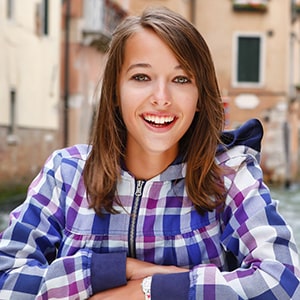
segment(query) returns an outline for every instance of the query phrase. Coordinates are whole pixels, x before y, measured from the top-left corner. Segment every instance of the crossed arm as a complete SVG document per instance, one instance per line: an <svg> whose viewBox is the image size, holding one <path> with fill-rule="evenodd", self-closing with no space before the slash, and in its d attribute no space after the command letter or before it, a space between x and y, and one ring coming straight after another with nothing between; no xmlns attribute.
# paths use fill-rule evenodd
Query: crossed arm
<svg viewBox="0 0 300 300"><path fill-rule="evenodd" d="M93 300L106 300L115 299L113 300L123 299L142 300L144 299L144 295L141 288L141 283L144 278L156 274L167 274L176 273L187 272L187 269L181 268L174 266L161 266L131 258L127 258L126 267L126 272L127 284L123 286L107 290L94 295L88 299Z"/></svg>

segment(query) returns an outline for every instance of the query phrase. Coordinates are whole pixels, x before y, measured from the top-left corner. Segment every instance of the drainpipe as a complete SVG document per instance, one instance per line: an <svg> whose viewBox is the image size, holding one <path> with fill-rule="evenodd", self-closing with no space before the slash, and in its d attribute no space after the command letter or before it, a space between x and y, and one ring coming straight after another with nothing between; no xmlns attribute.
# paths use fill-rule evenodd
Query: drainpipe
<svg viewBox="0 0 300 300"><path fill-rule="evenodd" d="M64 128L63 141L64 147L68 147L69 133L69 54L70 32L70 17L71 1L69 0L64 0L66 6L65 19L65 59L64 61L65 65L64 72L64 97L63 118L63 130Z"/></svg>
<svg viewBox="0 0 300 300"><path fill-rule="evenodd" d="M190 0L190 12L191 24L192 22L195 26L196 24L195 25L196 20L196 1L194 0Z"/></svg>
<svg viewBox="0 0 300 300"><path fill-rule="evenodd" d="M290 148L290 128L288 122L289 121L285 121L283 125L284 139L284 149L286 161L286 169L285 180L284 185L286 189L289 189L291 185L291 171Z"/></svg>

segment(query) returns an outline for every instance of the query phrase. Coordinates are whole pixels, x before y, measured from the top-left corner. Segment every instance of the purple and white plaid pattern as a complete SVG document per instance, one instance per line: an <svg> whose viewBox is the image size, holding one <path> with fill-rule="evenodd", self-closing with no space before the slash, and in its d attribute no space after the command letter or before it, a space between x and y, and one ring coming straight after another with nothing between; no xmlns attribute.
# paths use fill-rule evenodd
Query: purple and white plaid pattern
<svg viewBox="0 0 300 300"><path fill-rule="evenodd" d="M298 255L291 231L277 211L277 202L271 200L269 191L262 181L262 174L256 157L258 153L251 149L243 146L237 146L216 156L218 163L230 169L224 178L228 192L225 209L222 213L208 212L202 216L197 213L187 196L185 188L185 165L180 163L171 166L159 176L144 182L142 195L140 200L134 234L135 255L139 259L164 265L177 265L190 269L190 299L300 299ZM89 206L82 177L82 172L88 152L87 145L78 145L71 148L56 151L47 161L43 169L30 186L26 201L11 214L11 225L1 234L0 249L0 299L86 299L92 295L91 260L93 253L129 252L128 240L132 206L135 200L136 180L128 173L123 170L117 191L124 208L116 207L121 213L113 215L107 214L99 218ZM228 269L225 254L228 250L237 257L238 268L232 271Z"/></svg>

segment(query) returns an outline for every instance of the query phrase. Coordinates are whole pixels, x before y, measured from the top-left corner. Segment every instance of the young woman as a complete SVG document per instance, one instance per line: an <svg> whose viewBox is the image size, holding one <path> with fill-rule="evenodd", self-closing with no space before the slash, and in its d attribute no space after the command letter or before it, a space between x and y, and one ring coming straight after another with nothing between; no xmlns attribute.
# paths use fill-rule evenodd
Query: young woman
<svg viewBox="0 0 300 300"><path fill-rule="evenodd" d="M150 299L154 300L179 299L300 299L298 255L292 231L277 211L277 202L272 200L267 186L263 183L259 160L260 143L262 136L262 125L256 120L251 120L236 131L223 132L223 109L212 60L207 45L197 30L183 18L171 11L162 8L145 11L141 17L128 17L116 30L113 36L103 80L102 93L90 145L78 145L54 152L29 188L26 201L12 213L10 225L1 235L0 248L0 299Z"/></svg>

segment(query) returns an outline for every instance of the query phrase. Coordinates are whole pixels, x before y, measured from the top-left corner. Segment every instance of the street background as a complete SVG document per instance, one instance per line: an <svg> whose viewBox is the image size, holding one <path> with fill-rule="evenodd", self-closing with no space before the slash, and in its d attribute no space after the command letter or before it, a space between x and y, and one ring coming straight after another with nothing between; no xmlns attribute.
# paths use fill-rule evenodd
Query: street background
<svg viewBox="0 0 300 300"><path fill-rule="evenodd" d="M8 212L24 199L17 190L24 192L53 150L88 141L101 85L101 76L106 60L106 52L113 31L125 16L139 14L146 6L162 5L180 13L195 25L208 43L214 61L226 117L226 129L235 129L249 119L256 118L260 120L264 128L261 165L264 172L264 181L272 183L271 191L273 198L279 200L279 210L293 229L300 250L300 57L300 0L93 0L0 0L0 189L0 232L8 223Z"/></svg>

